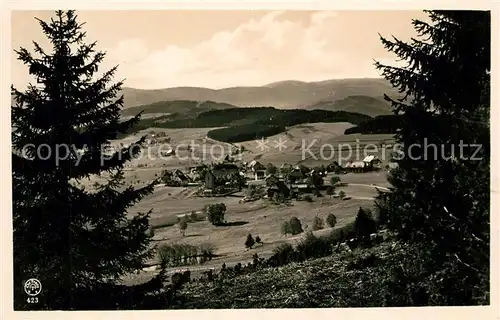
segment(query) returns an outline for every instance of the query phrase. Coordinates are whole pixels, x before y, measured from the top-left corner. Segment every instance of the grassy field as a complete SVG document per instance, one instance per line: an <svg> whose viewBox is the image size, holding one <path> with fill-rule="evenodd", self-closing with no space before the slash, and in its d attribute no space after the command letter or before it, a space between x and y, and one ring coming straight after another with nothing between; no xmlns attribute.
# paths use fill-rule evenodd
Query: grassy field
<svg viewBox="0 0 500 320"><path fill-rule="evenodd" d="M155 245L181 243L197 246L208 242L214 246L216 257L202 267L217 266L251 260L254 253L262 257L270 256L273 249L283 242L295 243L302 235L284 237L280 232L280 224L294 216L298 217L302 223L304 230L312 227L313 219L317 216L323 219L330 213L336 214L338 221L336 228L340 228L354 219L359 207L372 207L376 189L371 184L387 188L386 171L341 175L341 181L351 184L341 188L352 198L344 201L327 196L315 198L313 202L293 201L288 205L275 205L264 199L252 202L238 203L244 193L226 197L199 197L195 195L196 187L173 187L157 186L154 192L129 210L129 214L153 210L150 223L155 230ZM170 140L169 145L151 145L143 150L144 155L128 164L125 170L126 183L139 186L149 183L159 176L162 170L178 168L183 169L201 162L219 161L236 145L245 147L246 151L241 156L241 160L246 161L256 159L265 164L270 162L275 165L303 163L307 165L326 164L333 160L321 160L302 159L301 141L316 140L320 143L334 143L355 144L357 139L362 143L378 143L383 140L388 141L393 137L389 135L343 135L344 130L353 125L348 123L319 123L290 127L285 133L269 138L269 148L261 151L256 141L249 141L238 144L221 143L205 137L209 129L158 129L152 128L113 143L127 145L138 139L142 134L164 132ZM225 218L230 225L215 227L207 221L190 222L183 237L177 225L177 216L195 211L200 211L205 205L223 202L227 208ZM250 250L245 249L244 242L249 233L262 239L263 245L259 245ZM159 150L162 146L165 151L169 148L178 149L177 157L159 158ZM182 159L178 156L186 156L190 153L183 147L192 143L199 144L193 153L200 159L196 160L190 158ZM131 276L127 278L128 283L134 283L152 275L147 273L140 276ZM285 149L274 148L272 142L280 139L287 141ZM318 235L328 234L332 229L327 228L314 232ZM95 178L82 183L90 187L96 180ZM330 176L324 179L328 183Z"/></svg>

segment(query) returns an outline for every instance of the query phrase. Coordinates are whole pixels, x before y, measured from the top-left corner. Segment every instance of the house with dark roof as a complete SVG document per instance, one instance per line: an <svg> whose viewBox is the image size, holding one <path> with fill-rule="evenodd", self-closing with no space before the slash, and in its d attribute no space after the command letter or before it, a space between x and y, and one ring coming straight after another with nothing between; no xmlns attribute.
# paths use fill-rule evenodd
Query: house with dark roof
<svg viewBox="0 0 500 320"><path fill-rule="evenodd" d="M266 173L266 168L264 165L257 161L256 160L252 160L249 164L248 162L247 169L248 169L253 173L254 177L255 180L259 180L264 178Z"/></svg>
<svg viewBox="0 0 500 320"><path fill-rule="evenodd" d="M180 182L183 183L188 183L193 181L185 174L180 170L178 169L176 169L173 174L176 179Z"/></svg>
<svg viewBox="0 0 500 320"><path fill-rule="evenodd" d="M286 184L274 175L268 175L265 179L267 187L266 189L266 193L269 198L277 197L288 198L290 195L290 190Z"/></svg>
<svg viewBox="0 0 500 320"><path fill-rule="evenodd" d="M378 157L371 155L364 157L363 162L365 163L365 167L372 169L379 166L381 163L381 161Z"/></svg>
<svg viewBox="0 0 500 320"><path fill-rule="evenodd" d="M240 175L240 171L237 165L233 163L219 163L213 165L207 172L204 177L205 183L205 188L212 189L217 186L224 185L232 180L236 175Z"/></svg>

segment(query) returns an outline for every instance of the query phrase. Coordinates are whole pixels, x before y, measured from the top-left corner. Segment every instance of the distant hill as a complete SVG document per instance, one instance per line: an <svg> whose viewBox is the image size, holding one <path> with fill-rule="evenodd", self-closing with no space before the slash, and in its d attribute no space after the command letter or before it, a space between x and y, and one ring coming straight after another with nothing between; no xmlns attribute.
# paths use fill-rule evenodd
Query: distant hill
<svg viewBox="0 0 500 320"><path fill-rule="evenodd" d="M387 115L392 114L391 109L391 105L381 97L374 97L362 95L357 95L353 96L349 96L345 98L339 100L331 101L321 101L305 107L305 109L321 109L335 111L345 111L365 114L370 116Z"/></svg>
<svg viewBox="0 0 500 320"><path fill-rule="evenodd" d="M224 109L235 108L235 106L225 103L219 103L211 101L199 101L177 100L172 101L161 101L150 104L127 108L122 110L122 116L134 116L143 110L143 114L165 114L188 113L194 114L201 113L206 111Z"/></svg>
<svg viewBox="0 0 500 320"><path fill-rule="evenodd" d="M398 96L397 91L385 79L371 78L363 79L343 79L314 82L290 81L277 82L258 87L236 87L221 89L213 89L194 87L180 87L152 90L146 90L130 88L123 88L124 100L124 107L128 108L136 106L150 104L161 101L189 100L194 101L210 101L218 103L225 103L240 107L251 107L270 106L287 109L292 108L304 108L322 101L336 101L344 99L350 96L365 96L379 98L385 93L391 96Z"/></svg>

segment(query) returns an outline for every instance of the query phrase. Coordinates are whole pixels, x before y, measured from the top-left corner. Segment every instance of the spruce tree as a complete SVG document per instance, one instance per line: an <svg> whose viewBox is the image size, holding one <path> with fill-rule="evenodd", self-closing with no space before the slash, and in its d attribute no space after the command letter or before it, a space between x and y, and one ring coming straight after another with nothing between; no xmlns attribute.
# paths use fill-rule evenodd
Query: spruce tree
<svg viewBox="0 0 500 320"><path fill-rule="evenodd" d="M361 207L360 207L354 222L354 229L356 233L356 238L364 240L369 239L370 235L376 231L376 223L372 216L370 211Z"/></svg>
<svg viewBox="0 0 500 320"><path fill-rule="evenodd" d="M122 123L119 118L124 96L118 96L123 82L111 84L116 67L97 76L96 72L105 55L95 49L96 43L85 44L85 35L74 11L57 11L54 18L47 22L39 20L39 24L52 46L52 53L33 43L36 56L23 47L16 51L19 60L25 64L36 79L37 85L30 84L24 92L11 87L16 104L11 107L13 132L12 139L14 280L15 309L74 309L92 298L105 306L111 297L98 294L105 284L114 284L123 274L142 268L144 262L152 256L149 244L151 236L148 232L150 212L140 213L132 217L127 216L127 209L153 190L153 183L138 189L124 185L123 164L138 155L144 137L128 148L112 149L110 143L119 133L124 133L139 121L140 115ZM43 290L36 305L27 303L23 285L28 278L37 278L42 284ZM96 175L107 179L97 190L86 190L79 182Z"/></svg>
<svg viewBox="0 0 500 320"><path fill-rule="evenodd" d="M386 96L386 100L391 102L395 113L402 115L403 121L396 141L401 144L404 157L398 161L398 168L390 172L392 192L381 196L379 203L384 223L397 232L400 239L417 247L422 257L428 256L426 270L417 281L428 281L429 285L427 295L429 304L454 305L489 303L489 264L490 144L489 131L490 88L490 12L472 11L428 11L429 21L412 21L419 37L407 42L394 38L390 40L381 36L382 44L407 64L406 68L376 64L386 78L405 95L397 100ZM437 146L437 153L433 147L424 148L433 144Z"/></svg>

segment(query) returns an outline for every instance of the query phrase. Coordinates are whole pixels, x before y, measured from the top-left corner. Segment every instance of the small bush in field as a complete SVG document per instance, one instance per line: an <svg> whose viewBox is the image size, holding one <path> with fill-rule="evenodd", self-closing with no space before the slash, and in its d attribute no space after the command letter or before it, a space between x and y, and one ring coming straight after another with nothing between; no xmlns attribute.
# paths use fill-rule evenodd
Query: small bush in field
<svg viewBox="0 0 500 320"><path fill-rule="evenodd" d="M313 227L313 231L320 230L324 228L324 224L322 219L317 216L314 219L312 229Z"/></svg>
<svg viewBox="0 0 500 320"><path fill-rule="evenodd" d="M255 243L255 241L251 234L248 234L248 235L245 242L245 247L251 249Z"/></svg>
<svg viewBox="0 0 500 320"><path fill-rule="evenodd" d="M292 234L291 226L289 221L286 221L282 223L281 228L281 234L285 235Z"/></svg>
<svg viewBox="0 0 500 320"><path fill-rule="evenodd" d="M337 219L335 215L333 214L329 214L326 219L326 223L332 228L335 227L336 223L337 223Z"/></svg>
<svg viewBox="0 0 500 320"><path fill-rule="evenodd" d="M300 221L297 217L292 217L289 222L291 230L291 234L294 235L299 234L303 232L302 225Z"/></svg>
<svg viewBox="0 0 500 320"><path fill-rule="evenodd" d="M179 227L180 231L183 236L185 235L185 230L186 230L188 225L186 217L182 217L179 222Z"/></svg>

